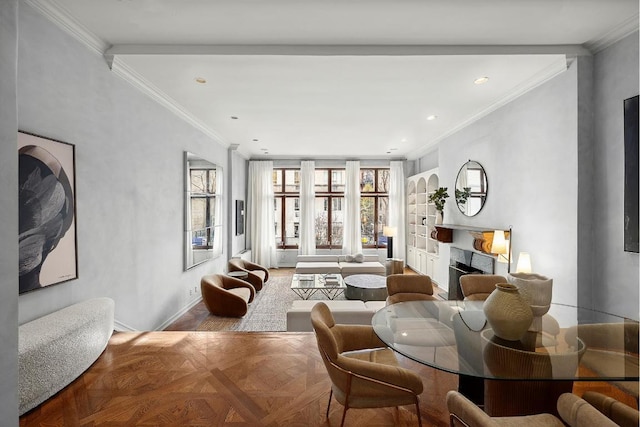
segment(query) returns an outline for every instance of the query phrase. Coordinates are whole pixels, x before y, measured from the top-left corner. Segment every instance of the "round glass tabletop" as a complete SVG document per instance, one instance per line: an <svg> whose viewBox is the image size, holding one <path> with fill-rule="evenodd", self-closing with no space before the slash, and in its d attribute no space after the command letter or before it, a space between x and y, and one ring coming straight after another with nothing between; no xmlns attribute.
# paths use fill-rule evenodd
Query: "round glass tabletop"
<svg viewBox="0 0 640 427"><path fill-rule="evenodd" d="M560 304L552 304L549 313L534 321L534 325L519 341L507 341L495 336L482 311L483 301L412 301L390 305L378 311L372 319L373 330L390 348L416 361L435 368L457 374L488 379L535 380L600 380L639 381L638 347L638 322L609 314Z"/></svg>

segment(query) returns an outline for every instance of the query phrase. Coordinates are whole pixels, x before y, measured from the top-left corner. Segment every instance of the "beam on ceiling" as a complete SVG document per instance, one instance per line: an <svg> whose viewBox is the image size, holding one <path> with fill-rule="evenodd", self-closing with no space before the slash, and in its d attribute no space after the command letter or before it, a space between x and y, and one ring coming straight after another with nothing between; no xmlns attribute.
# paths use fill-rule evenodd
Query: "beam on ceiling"
<svg viewBox="0 0 640 427"><path fill-rule="evenodd" d="M441 55L526 55L563 54L569 56L578 56L591 55L591 51L580 45L219 45L173 45L151 44L118 44L110 47L105 51L105 56L122 55L262 55L339 56L418 56Z"/></svg>

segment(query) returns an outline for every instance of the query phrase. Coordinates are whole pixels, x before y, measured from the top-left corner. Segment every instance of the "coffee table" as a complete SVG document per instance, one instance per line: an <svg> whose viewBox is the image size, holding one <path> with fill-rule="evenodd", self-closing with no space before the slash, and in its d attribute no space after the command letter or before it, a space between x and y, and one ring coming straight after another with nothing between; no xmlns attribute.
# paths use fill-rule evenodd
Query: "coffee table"
<svg viewBox="0 0 640 427"><path fill-rule="evenodd" d="M333 273L334 274L294 274L291 283L291 290L304 300L308 299L319 291L326 297L331 300L344 293L346 286L341 275Z"/></svg>
<svg viewBox="0 0 640 427"><path fill-rule="evenodd" d="M386 285L386 277L384 276L369 274L357 274L355 275L348 276L344 279L346 286L345 295L346 299L368 301L385 301L388 295Z"/></svg>

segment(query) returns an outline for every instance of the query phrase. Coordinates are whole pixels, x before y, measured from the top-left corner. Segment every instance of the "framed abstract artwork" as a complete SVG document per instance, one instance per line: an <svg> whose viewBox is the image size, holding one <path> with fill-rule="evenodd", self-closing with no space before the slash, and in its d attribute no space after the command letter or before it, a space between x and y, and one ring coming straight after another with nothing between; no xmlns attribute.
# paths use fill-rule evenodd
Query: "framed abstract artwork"
<svg viewBox="0 0 640 427"><path fill-rule="evenodd" d="M639 182L640 174L639 161L640 157L639 152L639 97L635 96L624 101L624 204L624 251L638 253L640 248L639 218Z"/></svg>
<svg viewBox="0 0 640 427"><path fill-rule="evenodd" d="M46 138L20 131L18 135L19 183L19 288L20 294L78 278L77 263L77 255L75 197L75 145Z"/></svg>

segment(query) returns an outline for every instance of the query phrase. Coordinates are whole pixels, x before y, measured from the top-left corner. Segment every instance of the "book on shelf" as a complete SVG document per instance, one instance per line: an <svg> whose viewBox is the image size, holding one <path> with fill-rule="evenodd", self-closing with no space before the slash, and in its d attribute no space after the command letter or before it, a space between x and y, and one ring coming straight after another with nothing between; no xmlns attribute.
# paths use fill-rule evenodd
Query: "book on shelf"
<svg viewBox="0 0 640 427"><path fill-rule="evenodd" d="M300 281L313 281L314 279L314 274L297 274L297 279Z"/></svg>

